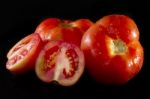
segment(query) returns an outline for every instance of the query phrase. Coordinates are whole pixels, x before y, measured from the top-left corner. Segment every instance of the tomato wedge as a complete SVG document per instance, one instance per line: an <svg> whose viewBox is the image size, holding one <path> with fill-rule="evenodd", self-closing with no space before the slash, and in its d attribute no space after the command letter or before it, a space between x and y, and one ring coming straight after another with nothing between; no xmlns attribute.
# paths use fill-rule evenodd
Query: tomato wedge
<svg viewBox="0 0 150 99"><path fill-rule="evenodd" d="M41 39L39 35L37 34L32 34L28 36L19 41L16 45L15 44L8 53L7 56L8 60L6 64L6 68L13 73L23 73L28 71L32 69L34 69L36 57L37 57L42 47L42 43L43 44Z"/></svg>

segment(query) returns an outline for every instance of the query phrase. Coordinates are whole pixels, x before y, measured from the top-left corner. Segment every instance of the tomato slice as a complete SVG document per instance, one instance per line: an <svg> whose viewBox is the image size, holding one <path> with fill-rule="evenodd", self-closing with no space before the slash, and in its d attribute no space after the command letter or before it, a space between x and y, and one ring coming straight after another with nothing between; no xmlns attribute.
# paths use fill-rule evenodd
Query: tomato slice
<svg viewBox="0 0 150 99"><path fill-rule="evenodd" d="M68 43L61 41L50 41L49 43L45 45L45 46L39 55L38 60L37 58L36 66L35 70L38 77L43 81L48 83L53 81L57 81L60 85L67 86L69 86L75 84L78 80L82 74L84 70L84 57L83 53L76 45L69 43Z"/></svg>
<svg viewBox="0 0 150 99"><path fill-rule="evenodd" d="M23 73L30 70L31 69L33 69L35 65L34 66L36 58L38 55L38 54L42 47L42 41L39 35L37 34L32 34L26 37L21 40L15 45L14 46L8 53L7 56L8 60L6 64L6 68L10 71L14 73Z"/></svg>

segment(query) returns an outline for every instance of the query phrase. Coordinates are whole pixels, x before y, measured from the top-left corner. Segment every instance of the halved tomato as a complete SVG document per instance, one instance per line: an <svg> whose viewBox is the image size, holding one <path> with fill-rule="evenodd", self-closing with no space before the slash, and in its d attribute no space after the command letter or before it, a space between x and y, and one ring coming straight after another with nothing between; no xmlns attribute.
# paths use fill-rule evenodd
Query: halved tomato
<svg viewBox="0 0 150 99"><path fill-rule="evenodd" d="M42 41L39 35L37 34L32 34L26 37L21 40L15 45L14 46L8 53L7 56L8 60L6 64L6 68L13 73L23 73L28 71L32 69L34 69L36 57L37 57L43 45Z"/></svg>
<svg viewBox="0 0 150 99"><path fill-rule="evenodd" d="M74 84L78 81L84 70L84 57L83 53L76 45L69 43L68 43L61 41L50 41L50 42L46 44L42 51L41 51L37 60L35 70L38 77L40 79L45 82L49 83L53 81L55 81L59 83L60 85L65 86L70 86Z"/></svg>

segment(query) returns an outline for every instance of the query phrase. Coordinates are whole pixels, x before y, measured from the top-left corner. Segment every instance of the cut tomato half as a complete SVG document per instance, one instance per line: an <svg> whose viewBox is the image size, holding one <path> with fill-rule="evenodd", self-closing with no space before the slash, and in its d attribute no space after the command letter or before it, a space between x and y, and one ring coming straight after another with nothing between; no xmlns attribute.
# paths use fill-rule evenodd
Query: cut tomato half
<svg viewBox="0 0 150 99"><path fill-rule="evenodd" d="M61 41L51 41L47 44L46 44L44 48L39 55L39 56L36 63L36 68L35 68L37 76L43 81L48 83L54 81L58 82L61 85L65 86L69 86L75 84L78 80L82 74L84 70L84 57L83 53L76 45L69 43L68 43Z"/></svg>

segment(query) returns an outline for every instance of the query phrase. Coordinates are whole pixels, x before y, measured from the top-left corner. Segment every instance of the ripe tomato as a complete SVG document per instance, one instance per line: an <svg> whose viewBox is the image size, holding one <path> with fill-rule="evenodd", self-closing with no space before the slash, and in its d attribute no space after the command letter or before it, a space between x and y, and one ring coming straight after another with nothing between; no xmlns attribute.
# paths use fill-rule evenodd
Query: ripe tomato
<svg viewBox="0 0 150 99"><path fill-rule="evenodd" d="M14 44L14 47L8 52L7 56L8 60L6 64L6 68L13 73L23 73L28 71L32 69L34 69L36 57L37 57L39 52L42 47L42 41L39 35L37 34L32 34L28 36L19 41L15 46Z"/></svg>
<svg viewBox="0 0 150 99"><path fill-rule="evenodd" d="M35 31L35 33L39 33L39 34L43 41L47 41L48 39L49 31L54 28L58 26L61 22L62 21L56 18L49 18L47 19L46 19L40 23L37 27Z"/></svg>
<svg viewBox="0 0 150 99"><path fill-rule="evenodd" d="M49 41L51 42L47 43L40 53L37 60L36 65L36 66L35 70L38 77L40 79L45 82L49 83L53 81L55 81L59 83L61 85L66 86L70 86L76 83L82 74L84 70L84 56L82 51L75 45L61 41Z"/></svg>
<svg viewBox="0 0 150 99"><path fill-rule="evenodd" d="M93 24L90 20L86 19L82 19L72 22L74 21L65 20L61 20L54 18L49 18L40 23L40 25L36 28L35 33L39 33L43 41L56 40L63 40L67 42L76 44L76 45L80 46L82 36L85 31Z"/></svg>
<svg viewBox="0 0 150 99"><path fill-rule="evenodd" d="M108 15L97 21L96 24L89 28L85 34L83 36L81 44L81 48L84 52L88 69L92 77L96 80L102 83L107 84L117 85L120 84L124 84L127 82L137 74L140 70L142 66L143 62L144 55L143 54L143 49L139 41L139 32L137 27L134 21L130 18L124 15Z"/></svg>
<svg viewBox="0 0 150 99"><path fill-rule="evenodd" d="M82 31L83 35L85 31L86 32L87 31L89 27L93 25L93 22L88 19L81 19L77 20L71 23L74 27L77 27Z"/></svg>

